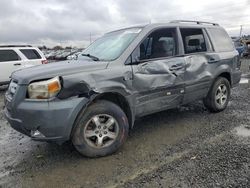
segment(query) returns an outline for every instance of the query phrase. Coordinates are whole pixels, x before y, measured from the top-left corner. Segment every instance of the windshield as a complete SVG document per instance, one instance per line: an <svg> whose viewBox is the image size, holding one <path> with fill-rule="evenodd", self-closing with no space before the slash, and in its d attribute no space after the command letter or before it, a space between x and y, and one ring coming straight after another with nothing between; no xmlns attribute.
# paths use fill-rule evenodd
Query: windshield
<svg viewBox="0 0 250 188"><path fill-rule="evenodd" d="M141 28L133 28L129 29L126 29L106 34L102 37L98 39L94 42L78 56L79 58L85 54L86 55L95 57L99 59L100 60L109 61L114 60L119 57L134 39L138 34L141 30Z"/></svg>

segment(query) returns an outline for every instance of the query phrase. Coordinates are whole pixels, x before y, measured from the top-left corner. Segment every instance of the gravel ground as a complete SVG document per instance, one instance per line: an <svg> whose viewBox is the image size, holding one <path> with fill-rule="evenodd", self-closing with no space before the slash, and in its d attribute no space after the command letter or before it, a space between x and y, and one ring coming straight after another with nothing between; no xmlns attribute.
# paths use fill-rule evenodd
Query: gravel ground
<svg viewBox="0 0 250 188"><path fill-rule="evenodd" d="M248 81L250 60L243 60L242 67L244 73L241 85L232 90L232 96L228 107L224 112L213 114L208 112L200 101L180 108L166 111L145 117L135 123L135 127L130 133L129 138L123 147L116 153L110 156L96 159L82 158L68 142L62 145L36 142L11 129L4 119L2 110L4 92L0 90L0 187L250 187L250 85Z"/></svg>

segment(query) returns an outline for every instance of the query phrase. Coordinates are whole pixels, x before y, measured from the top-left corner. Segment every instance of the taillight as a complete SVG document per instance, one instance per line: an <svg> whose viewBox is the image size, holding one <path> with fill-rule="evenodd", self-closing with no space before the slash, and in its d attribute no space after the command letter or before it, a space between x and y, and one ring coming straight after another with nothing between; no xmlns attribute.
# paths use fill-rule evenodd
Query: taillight
<svg viewBox="0 0 250 188"><path fill-rule="evenodd" d="M48 60L42 60L41 63L44 64L48 64Z"/></svg>

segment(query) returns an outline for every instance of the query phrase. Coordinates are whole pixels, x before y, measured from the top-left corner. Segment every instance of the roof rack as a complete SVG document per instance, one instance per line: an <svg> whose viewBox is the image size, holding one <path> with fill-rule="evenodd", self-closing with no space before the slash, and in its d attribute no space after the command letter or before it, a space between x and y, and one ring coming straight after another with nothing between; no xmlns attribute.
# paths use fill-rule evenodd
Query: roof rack
<svg viewBox="0 0 250 188"><path fill-rule="evenodd" d="M184 20L174 20L169 23L182 23L180 22L185 23L189 23L204 24L210 24L214 26L219 26L219 24L210 22L198 21Z"/></svg>
<svg viewBox="0 0 250 188"><path fill-rule="evenodd" d="M4 48L7 47L5 48L16 47L33 47L30 45L0 45L0 48Z"/></svg>

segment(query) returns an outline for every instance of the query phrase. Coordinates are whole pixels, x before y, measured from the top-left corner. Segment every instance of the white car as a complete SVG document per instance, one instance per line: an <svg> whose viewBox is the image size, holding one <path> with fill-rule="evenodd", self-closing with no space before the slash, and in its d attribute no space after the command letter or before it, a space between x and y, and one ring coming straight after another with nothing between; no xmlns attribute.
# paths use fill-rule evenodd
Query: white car
<svg viewBox="0 0 250 188"><path fill-rule="evenodd" d="M9 83L11 74L16 70L21 69L28 67L37 65L46 64L48 63L44 55L38 48L27 45L9 45L7 46L0 46L0 86L4 85Z"/></svg>

